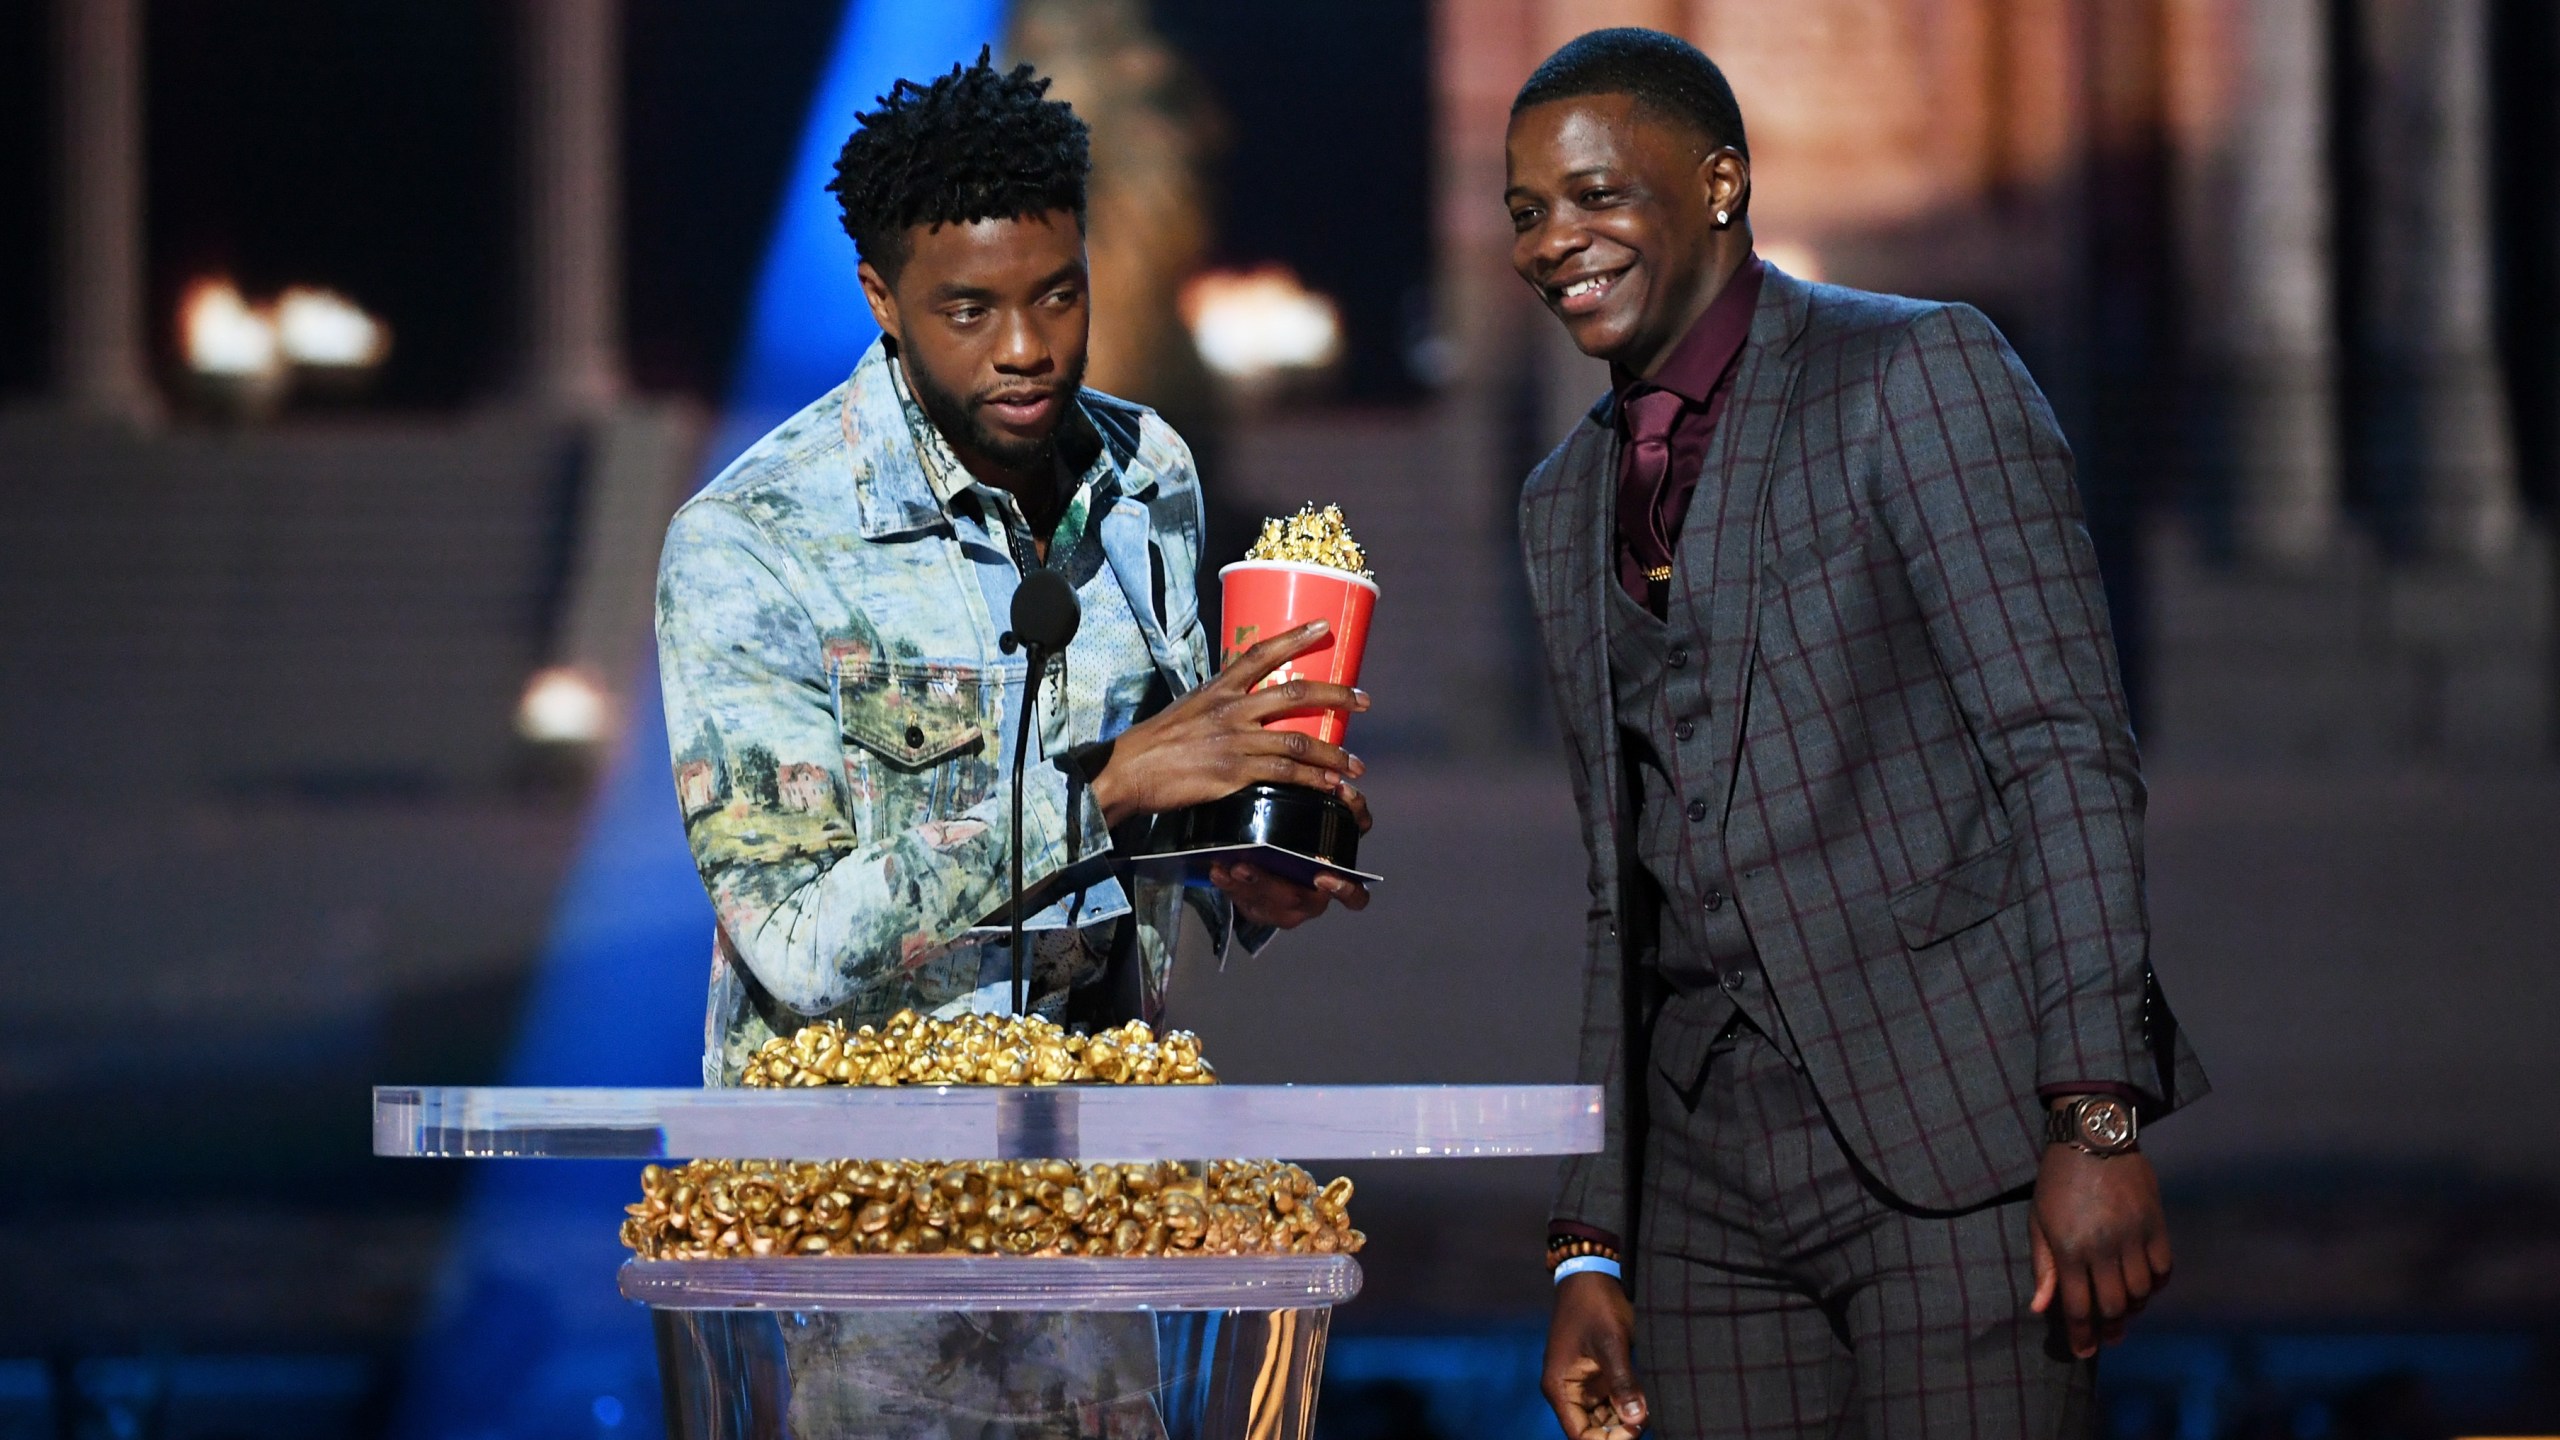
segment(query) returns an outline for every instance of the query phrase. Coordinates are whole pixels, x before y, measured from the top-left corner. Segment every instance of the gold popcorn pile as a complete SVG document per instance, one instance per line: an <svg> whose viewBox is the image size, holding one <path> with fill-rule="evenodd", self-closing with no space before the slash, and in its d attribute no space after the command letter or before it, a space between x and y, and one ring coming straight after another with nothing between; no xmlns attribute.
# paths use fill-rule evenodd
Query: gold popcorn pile
<svg viewBox="0 0 2560 1440"><path fill-rule="evenodd" d="M1270 1160L1082 1164L1066 1161L705 1161L643 1170L643 1201L627 1207L620 1240L644 1260L686 1260L778 1255L950 1254L1029 1256L1147 1256L1353 1253L1366 1242L1346 1217L1353 1182L1341 1177L1321 1187L1301 1167ZM1197 1035L1175 1029L1158 1038L1142 1021L1089 1035L1072 1034L1045 1018L970 1014L943 1021L907 1009L877 1027L823 1022L766 1042L746 1068L743 1084L759 1088L923 1084L1216 1084Z"/></svg>
<svg viewBox="0 0 2560 1440"><path fill-rule="evenodd" d="M1259 537L1245 555L1248 560L1287 561L1317 565L1374 579L1366 565L1365 553L1351 535L1339 505L1328 504L1318 511L1311 503L1286 519L1266 519Z"/></svg>
<svg viewBox="0 0 2560 1440"><path fill-rule="evenodd" d="M840 1022L823 1022L766 1042L744 1069L743 1084L757 1089L832 1085L964 1084L1009 1086L1093 1082L1120 1084L1211 1084L1217 1081L1195 1034L1177 1029L1158 1037L1141 1021L1089 1035L1072 1034L1047 1018L972 1013L948 1020L925 1017L905 1008L877 1028L867 1025L849 1031Z"/></svg>
<svg viewBox="0 0 2560 1440"><path fill-rule="evenodd" d="M1304 1169L1275 1161L1211 1161L1202 1172L1180 1162L1081 1165L1054 1160L1017 1162L751 1161L697 1160L674 1169L651 1165L643 1171L644 1200L628 1207L620 1239L644 1260L684 1260L783 1255L1171 1256L1353 1253L1366 1241L1346 1218L1353 1182L1341 1177L1320 1188Z"/></svg>

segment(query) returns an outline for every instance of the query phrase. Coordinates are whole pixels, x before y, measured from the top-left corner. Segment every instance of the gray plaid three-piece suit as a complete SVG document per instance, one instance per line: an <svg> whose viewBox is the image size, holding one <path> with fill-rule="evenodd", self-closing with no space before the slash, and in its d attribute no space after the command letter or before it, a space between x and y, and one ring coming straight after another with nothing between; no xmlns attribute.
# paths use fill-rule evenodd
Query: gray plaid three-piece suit
<svg viewBox="0 0 2560 1440"><path fill-rule="evenodd" d="M1677 633L1698 637L1675 771L1687 821L1714 828L1716 875L1657 888L1635 860L1630 782L1610 671L1618 427L1607 399L1528 478L1521 515L1528 572L1589 854L1588 979L1580 1042L1581 1080L1609 1087L1606 1149L1566 1165L1556 1215L1623 1236L1639 1315L1637 1365L1659 1434L2068 1434L2087 1425L2089 1369L2054 1350L2046 1322L2025 1312L2030 1285L2024 1204L2043 1147L2041 1086L2096 1084L2131 1088L2153 1117L2201 1095L2206 1082L2152 979L2142 890L2142 781L2068 451L2044 399L1997 331L1975 310L1810 284L1769 269L1679 544L1666 608ZM1750 1024L1659 963L1660 906L1702 903L1748 931Z"/></svg>

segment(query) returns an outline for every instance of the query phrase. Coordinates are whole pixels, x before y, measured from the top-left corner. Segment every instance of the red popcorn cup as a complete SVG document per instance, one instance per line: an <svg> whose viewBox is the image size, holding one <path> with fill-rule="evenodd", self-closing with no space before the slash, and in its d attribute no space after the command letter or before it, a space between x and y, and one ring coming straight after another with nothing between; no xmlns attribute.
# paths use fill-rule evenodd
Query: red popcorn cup
<svg viewBox="0 0 2560 1440"><path fill-rule="evenodd" d="M1328 623L1329 633L1313 648L1283 663L1254 688L1260 689L1298 679L1356 686L1378 587L1371 580L1345 571L1298 561L1245 560L1221 568L1222 606L1221 669L1258 642L1320 619ZM1348 714L1340 709L1322 708L1293 713L1267 723L1267 728L1297 731L1339 746L1347 730Z"/></svg>

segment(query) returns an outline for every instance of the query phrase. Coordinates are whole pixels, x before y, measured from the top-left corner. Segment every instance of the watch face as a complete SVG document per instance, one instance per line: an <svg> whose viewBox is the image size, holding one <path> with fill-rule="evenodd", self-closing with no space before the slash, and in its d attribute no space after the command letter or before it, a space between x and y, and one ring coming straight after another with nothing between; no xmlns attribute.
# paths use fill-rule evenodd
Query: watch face
<svg viewBox="0 0 2560 1440"><path fill-rule="evenodd" d="M2103 1152L2119 1151L2130 1146L2135 1137L2135 1121L2131 1108L2116 1100L2101 1098L2083 1102L2078 1108L2077 1120L2081 1136L2091 1148Z"/></svg>

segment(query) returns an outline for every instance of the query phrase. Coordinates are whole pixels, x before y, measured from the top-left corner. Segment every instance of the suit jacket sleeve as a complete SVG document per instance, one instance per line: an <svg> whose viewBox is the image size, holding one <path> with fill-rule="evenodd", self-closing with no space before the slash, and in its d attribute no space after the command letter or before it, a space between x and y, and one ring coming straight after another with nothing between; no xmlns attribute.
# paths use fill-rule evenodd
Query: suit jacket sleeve
<svg viewBox="0 0 2560 1440"><path fill-rule="evenodd" d="M1625 1078L1628 1031L1623 952L1613 890L1604 880L1601 848L1616 845L1610 793L1594 790L1595 717L1579 711L1572 698L1577 691L1563 661L1573 646L1601 643L1597 636L1544 636L1572 786L1586 848L1589 907L1585 924L1584 989L1577 1044L1576 1082L1604 1087L1604 1145L1600 1153L1569 1156L1562 1166L1553 1216L1621 1238L1630 1234L1627 1187L1629 1102ZM1554 486L1572 484L1573 475L1558 472L1574 450L1569 444L1532 480L1523 502L1522 531L1529 553L1529 582L1541 615L1555 611L1545 594L1554 582L1540 558L1579 540L1559 532L1572 507L1559 503Z"/></svg>
<svg viewBox="0 0 2560 1440"><path fill-rule="evenodd" d="M1577 1050L1576 1083L1604 1087L1604 1144L1599 1153L1570 1156L1563 1165L1553 1219L1573 1221L1620 1238L1630 1233L1627 1193L1629 1105L1635 1100L1626 1083L1626 1056L1630 1035L1624 960L1618 924L1605 898L1595 892L1585 925L1585 984ZM1596 825L1588 818L1583 827L1592 844L1612 844L1612 833L1604 812ZM1594 801L1605 803L1605 797L1588 796L1580 777L1586 774L1577 756L1574 771L1584 814L1590 817Z"/></svg>
<svg viewBox="0 0 2560 1440"><path fill-rule="evenodd" d="M2018 840L2017 871L2033 951L2037 1086L2114 1082L2156 1101L2168 1087L2145 1044L2142 1010L2149 969L2141 845L2144 792L2091 537L2084 523L2069 451L2046 401L1996 328L1969 306L1929 310L1911 324L1884 370L1878 509L1902 556L1936 656Z"/></svg>

